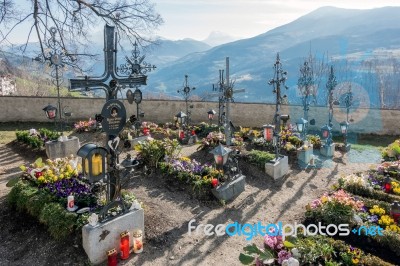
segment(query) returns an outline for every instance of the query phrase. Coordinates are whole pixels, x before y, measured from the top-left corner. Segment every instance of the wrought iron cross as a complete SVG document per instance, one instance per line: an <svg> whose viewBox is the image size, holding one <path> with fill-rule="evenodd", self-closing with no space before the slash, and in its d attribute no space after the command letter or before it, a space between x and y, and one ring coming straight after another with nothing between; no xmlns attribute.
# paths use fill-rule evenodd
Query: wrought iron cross
<svg viewBox="0 0 400 266"><path fill-rule="evenodd" d="M230 103L233 102L235 93L246 92L242 89L233 90L234 82L230 82L229 71L229 57L226 57L226 84L223 78L224 71L220 69L220 83L219 81L220 88L219 95L218 93L219 99L219 119L223 121L221 121L225 129L225 133L226 143L228 146L231 145L232 132L231 131L230 108ZM225 115L223 114L225 109Z"/></svg>
<svg viewBox="0 0 400 266"><path fill-rule="evenodd" d="M84 79L70 79L70 91L76 91L96 89L100 88L105 90L107 96L107 100L116 99L119 88L127 86L132 87L142 85L146 85L147 76L143 75L131 75L127 77L121 76L117 74L116 59L117 48L116 47L117 40L116 38L115 27L106 25L104 31L104 52L105 66L104 73L99 77L93 77L85 76Z"/></svg>
<svg viewBox="0 0 400 266"><path fill-rule="evenodd" d="M304 110L303 118L309 122L308 115L309 107L312 102L316 102L316 96L315 79L312 64L311 55L308 60L304 62L303 66L300 69L300 76L298 80L298 87L302 96L303 112ZM302 133L302 139L307 135L308 128L308 124L307 122L304 126Z"/></svg>
<svg viewBox="0 0 400 266"><path fill-rule="evenodd" d="M274 77L269 80L268 84L274 87L273 93L276 93L276 109L274 118L274 122L275 128L274 127L275 149L275 160L279 160L280 146L280 134L281 128L280 124L281 118L280 109L281 105L287 97L287 95L281 96L281 84L287 89L289 88L285 84L287 77L287 72L282 70L282 65L280 61L279 53L278 52L274 66Z"/></svg>
<svg viewBox="0 0 400 266"><path fill-rule="evenodd" d="M337 84L336 78L334 74L334 71L333 66L331 66L329 75L326 87L328 91L328 100L329 108L328 121L328 125L330 129L329 131L329 135L326 141L326 145L331 145L333 141L332 142L331 130L333 126L332 122L333 116L333 105L338 102L336 101L335 101L334 97L333 92Z"/></svg>

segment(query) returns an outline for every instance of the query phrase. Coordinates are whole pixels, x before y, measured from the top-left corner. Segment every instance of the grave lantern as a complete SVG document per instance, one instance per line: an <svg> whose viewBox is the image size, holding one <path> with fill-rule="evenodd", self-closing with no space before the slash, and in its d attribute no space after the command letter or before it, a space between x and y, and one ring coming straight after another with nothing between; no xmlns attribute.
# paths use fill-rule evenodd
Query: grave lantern
<svg viewBox="0 0 400 266"><path fill-rule="evenodd" d="M400 203L397 201L395 201L391 204L391 208L390 213L394 220L394 221L396 224L400 222Z"/></svg>
<svg viewBox="0 0 400 266"><path fill-rule="evenodd" d="M331 127L327 126L329 125L324 125L321 129L322 134L322 138L324 139L328 139L329 135L330 135Z"/></svg>
<svg viewBox="0 0 400 266"><path fill-rule="evenodd" d="M280 115L280 118L283 122L284 127L286 125L288 120L290 119L290 115Z"/></svg>
<svg viewBox="0 0 400 266"><path fill-rule="evenodd" d="M176 116L177 119L179 124L182 125L185 123L187 116L184 112L180 111Z"/></svg>
<svg viewBox="0 0 400 266"><path fill-rule="evenodd" d="M106 176L106 158L108 151L104 148L91 143L83 145L78 151L76 155L82 157L82 163L83 173L88 179L91 183L100 181L102 179Z"/></svg>
<svg viewBox="0 0 400 266"><path fill-rule="evenodd" d="M386 176L384 180L384 188L386 193L390 193L391 191L391 180L389 176Z"/></svg>
<svg viewBox="0 0 400 266"><path fill-rule="evenodd" d="M265 124L267 125L263 125L263 133L264 139L268 142L272 141L273 137L273 135L274 131L273 133L274 126L270 124Z"/></svg>
<svg viewBox="0 0 400 266"><path fill-rule="evenodd" d="M223 144L219 144L219 146L218 146L209 153L212 153L214 156L214 160L215 158L216 165L221 167L226 164L227 160L228 160L229 154L232 150L223 146L221 145Z"/></svg>
<svg viewBox="0 0 400 266"><path fill-rule="evenodd" d="M304 131L308 123L308 121L307 120L303 118L300 118L296 121L297 131L302 134Z"/></svg>
<svg viewBox="0 0 400 266"><path fill-rule="evenodd" d="M216 113L216 111L212 109L207 112L209 121L210 121L210 125L211 125L211 121L212 121L214 116Z"/></svg>
<svg viewBox="0 0 400 266"><path fill-rule="evenodd" d="M348 126L349 128L349 123L346 121L344 121L340 123L341 133L345 135L347 134Z"/></svg>
<svg viewBox="0 0 400 266"><path fill-rule="evenodd" d="M42 109L45 113L47 118L50 119L55 119L57 115L57 108L49 104L50 105L48 105Z"/></svg>

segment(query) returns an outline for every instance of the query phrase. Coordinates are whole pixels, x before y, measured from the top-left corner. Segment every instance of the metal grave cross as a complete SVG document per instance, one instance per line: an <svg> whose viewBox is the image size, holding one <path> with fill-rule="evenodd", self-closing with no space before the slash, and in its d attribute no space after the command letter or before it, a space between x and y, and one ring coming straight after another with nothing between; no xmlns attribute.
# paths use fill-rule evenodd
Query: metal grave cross
<svg viewBox="0 0 400 266"><path fill-rule="evenodd" d="M115 27L107 25L105 25L104 32L104 52L105 66L104 73L99 77L92 77L86 76L82 79L70 79L70 91L80 91L84 90L88 91L91 89L103 88L106 92L106 96L107 100L116 99L118 90L118 85L124 87L126 86L133 87L141 85L146 85L147 76L143 75L132 75L123 77L118 75L116 66L117 56L116 57L117 49L116 45L117 41L115 30Z"/></svg>
<svg viewBox="0 0 400 266"><path fill-rule="evenodd" d="M233 102L233 97L235 93L245 92L245 89L241 89L233 90L233 83L234 82L230 83L229 74L229 57L226 57L226 83L224 82L223 77L223 71L220 70L220 94L214 94L219 96L219 118L223 124L225 129L225 136L227 145L231 145L232 129L231 130L232 124L230 118L230 102ZM223 114L225 110L225 116Z"/></svg>

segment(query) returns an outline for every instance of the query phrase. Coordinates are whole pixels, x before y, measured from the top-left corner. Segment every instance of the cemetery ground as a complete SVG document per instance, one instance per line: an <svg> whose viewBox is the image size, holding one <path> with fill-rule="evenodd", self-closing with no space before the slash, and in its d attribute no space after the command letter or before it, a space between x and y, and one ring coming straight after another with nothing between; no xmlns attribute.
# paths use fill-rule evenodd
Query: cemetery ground
<svg viewBox="0 0 400 266"><path fill-rule="evenodd" d="M286 223L300 222L304 218L305 206L331 188L340 177L365 170L380 162L380 148L384 147L395 140L395 136L360 136L350 154L335 151L335 156L320 168L300 169L296 163L290 163L289 175L275 181L257 167L240 160L239 165L246 178L246 190L231 202L223 203L213 200L203 200L192 196L191 191L178 185L171 179L163 178L158 171L148 175L142 175L132 178L127 187L142 202L145 213L145 233L143 254L131 255L128 261L121 261L121 265L241 265L238 258L245 245L264 242L259 235L248 242L244 236L206 236L201 233L188 235L188 222L195 218L195 224L226 224L237 221L241 223L275 223L279 221ZM17 123L15 124L0 124L0 240L0 265L90 265L82 246L81 238L78 233L62 241L56 241L49 235L44 226L24 212L18 212L7 206L6 197L10 190L5 184L13 177L21 174L20 165L32 163L36 158L46 156L43 150L31 151L15 141L15 129L37 128L43 125L28 123ZM181 154L185 156L206 162L212 162L213 156L206 151L196 151L197 145L183 147ZM73 133L79 137L81 144L92 142L104 145L105 133ZM396 264L397 258L382 252L380 258Z"/></svg>

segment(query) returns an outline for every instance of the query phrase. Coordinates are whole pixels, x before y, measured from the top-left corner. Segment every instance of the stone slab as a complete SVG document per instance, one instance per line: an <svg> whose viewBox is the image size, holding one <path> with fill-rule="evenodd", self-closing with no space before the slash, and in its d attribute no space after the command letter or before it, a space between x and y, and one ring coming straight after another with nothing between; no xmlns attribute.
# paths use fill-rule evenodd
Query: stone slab
<svg viewBox="0 0 400 266"><path fill-rule="evenodd" d="M286 156L281 156L277 161L273 160L275 161L267 162L265 165L265 171L267 175L271 177L275 180L280 178L287 174L289 170L288 161L288 157Z"/></svg>
<svg viewBox="0 0 400 266"><path fill-rule="evenodd" d="M332 157L334 156L335 146L337 144L333 143L330 145L326 145L326 144L321 146L320 151L321 155L325 156L326 157Z"/></svg>
<svg viewBox="0 0 400 266"><path fill-rule="evenodd" d="M313 147L308 147L308 150L302 149L297 150L297 158L299 162L299 163L304 164L308 164L310 161L312 157L313 153Z"/></svg>
<svg viewBox="0 0 400 266"><path fill-rule="evenodd" d="M57 141L49 141L45 143L46 153L48 158L52 160L56 159L57 158L63 158L71 155L72 153L75 157L80 147L80 143L78 138L74 136L72 137L68 137L68 140L61 141L55 140Z"/></svg>
<svg viewBox="0 0 400 266"><path fill-rule="evenodd" d="M240 176L236 178L232 181L228 183L218 187L214 189L212 189L212 192L214 196L221 200L228 201L232 200L245 190L245 177L244 175L240 175Z"/></svg>
<svg viewBox="0 0 400 266"><path fill-rule="evenodd" d="M133 231L138 229L142 230L144 237L144 212L142 208L137 210L132 210L125 214L117 217L112 220L97 224L96 226L86 225L82 227L82 245L91 263L97 265L107 260L107 252L115 247L119 255L120 253L120 233L127 230L130 232L130 246L133 247L133 239L132 237Z"/></svg>

